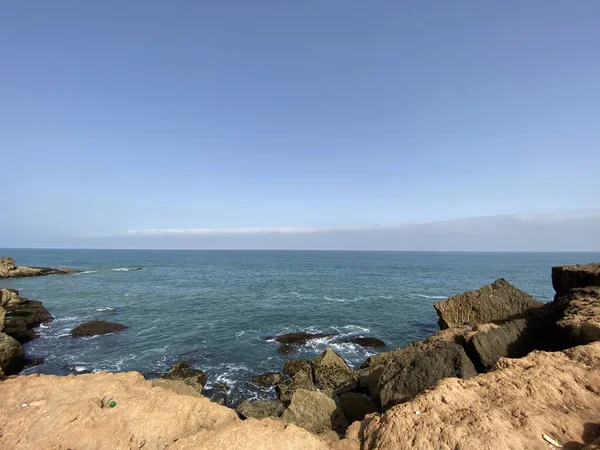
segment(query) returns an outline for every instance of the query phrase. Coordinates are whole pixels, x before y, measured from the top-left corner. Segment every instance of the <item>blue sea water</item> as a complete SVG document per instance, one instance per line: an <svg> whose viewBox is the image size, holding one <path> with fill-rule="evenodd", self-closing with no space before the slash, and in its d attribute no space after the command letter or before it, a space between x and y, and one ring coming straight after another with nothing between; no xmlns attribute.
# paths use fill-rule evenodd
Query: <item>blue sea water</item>
<svg viewBox="0 0 600 450"><path fill-rule="evenodd" d="M600 261L599 253L502 253L268 251L164 251L4 249L0 254L13 256L22 265L76 268L84 272L77 274L0 281L0 287L18 288L23 296L41 301L56 319L40 329L40 338L25 344L27 355L46 359L43 365L27 369L25 373L49 373L62 374L101 370L116 371L134 370L147 374L167 371L174 362L186 360L208 373L208 386L223 382L229 385L231 404L245 398L262 398L274 395L272 391L261 390L250 382L251 375L280 370L286 357L313 358L330 345L355 368L376 351L351 344L340 344L326 338L313 341L290 356L278 354L278 344L264 337L292 331L334 332L346 336L372 336L380 338L393 348L424 338L438 329L433 303L449 296L480 287L502 277L540 300L550 301L554 294L550 279L552 265ZM78 324L90 320L109 320L127 325L128 329L120 333L88 338L72 338L68 332Z"/></svg>

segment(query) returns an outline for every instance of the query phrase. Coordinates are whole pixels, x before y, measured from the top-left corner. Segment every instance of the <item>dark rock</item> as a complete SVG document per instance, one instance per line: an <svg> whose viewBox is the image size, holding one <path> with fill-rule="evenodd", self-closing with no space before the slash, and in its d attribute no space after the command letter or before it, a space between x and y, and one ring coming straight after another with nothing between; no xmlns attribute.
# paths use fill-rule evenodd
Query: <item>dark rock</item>
<svg viewBox="0 0 600 450"><path fill-rule="evenodd" d="M340 405L348 422L352 423L356 421L362 421L367 414L377 412L377 407L374 402L362 394L353 392L340 394L339 399Z"/></svg>
<svg viewBox="0 0 600 450"><path fill-rule="evenodd" d="M371 337L351 337L338 341L341 342L348 343L352 343L368 348L381 348L386 347L386 343L377 338Z"/></svg>
<svg viewBox="0 0 600 450"><path fill-rule="evenodd" d="M312 380L306 372L299 372L291 378L275 386L276 391L279 399L287 406L290 402L295 391L299 389L302 389L314 391L316 388Z"/></svg>
<svg viewBox="0 0 600 450"><path fill-rule="evenodd" d="M219 383L214 386L214 388L217 390L223 392L227 392L229 391L229 387L225 384L223 383Z"/></svg>
<svg viewBox="0 0 600 450"><path fill-rule="evenodd" d="M332 349L328 348L320 355L316 359L313 364L313 373L315 384L321 389L333 389L337 394L355 389L357 381L355 375L344 360Z"/></svg>
<svg viewBox="0 0 600 450"><path fill-rule="evenodd" d="M543 303L539 302L529 295L513 286L504 279L498 279L492 284L473 291L451 297L435 304L434 307L439 317L439 327L443 329L465 325L474 325L509 320L519 318L531 310L543 306Z"/></svg>
<svg viewBox="0 0 600 450"><path fill-rule="evenodd" d="M389 360L382 373L379 382L381 403L384 408L388 408L396 404L407 401L435 384L440 380L448 377L469 378L478 374L475 368L462 346L452 343L442 343L431 345L420 342L408 346L396 353L394 359Z"/></svg>
<svg viewBox="0 0 600 450"><path fill-rule="evenodd" d="M23 348L19 342L10 336L4 333L0 333L0 375L10 375L18 373L23 367L25 359Z"/></svg>
<svg viewBox="0 0 600 450"><path fill-rule="evenodd" d="M306 373L311 380L313 379L313 362L309 360L299 359L289 359L285 361L283 373L291 377L295 376L297 373L302 372Z"/></svg>
<svg viewBox="0 0 600 450"><path fill-rule="evenodd" d="M315 339L335 336L335 334L329 333L315 333L298 332L294 333L289 333L267 338L268 340L272 339L279 343L293 345L304 345L310 340Z"/></svg>
<svg viewBox="0 0 600 450"><path fill-rule="evenodd" d="M380 405L380 400L379 381L385 365L381 365L374 365L359 369L354 372L357 379L357 390L369 396L376 405Z"/></svg>
<svg viewBox="0 0 600 450"><path fill-rule="evenodd" d="M280 417L284 410L285 409L283 403L279 400L262 400L250 402L248 400L244 400L238 405L237 410L239 414L243 419L252 418L261 419L269 417Z"/></svg>
<svg viewBox="0 0 600 450"><path fill-rule="evenodd" d="M321 392L302 389L298 389L293 395L290 405L285 410L281 417L283 421L294 424L300 427L304 428L313 433L320 433L332 429L339 432L343 432L347 428L348 423L340 406L330 397Z"/></svg>
<svg viewBox="0 0 600 450"><path fill-rule="evenodd" d="M260 375L252 376L252 382L257 385L264 388L268 388L276 385L284 380L284 376L280 373L276 372L267 372Z"/></svg>
<svg viewBox="0 0 600 450"><path fill-rule="evenodd" d="M206 384L206 374L201 370L191 368L189 362L185 361L174 364L169 372L161 377L164 379L181 381L186 384L194 388L198 393L202 393L204 385Z"/></svg>
<svg viewBox="0 0 600 450"><path fill-rule="evenodd" d="M24 368L34 367L39 366L45 363L45 362L44 358L38 357L27 357L24 362Z"/></svg>
<svg viewBox="0 0 600 450"><path fill-rule="evenodd" d="M113 323L105 321L91 321L79 325L72 330L71 329L71 334L76 337L83 337L99 335L118 332L125 330L127 326L117 323Z"/></svg>
<svg viewBox="0 0 600 450"><path fill-rule="evenodd" d="M552 267L552 280L553 286L558 296L565 294L571 289L595 286L600 286L600 262L582 265L558 266Z"/></svg>
<svg viewBox="0 0 600 450"><path fill-rule="evenodd" d="M17 340L22 343L29 341L37 337L36 331L32 330L41 324L50 322L54 319L44 307L41 302L29 300L23 297L19 297L19 302L12 301L5 306L6 313L3 331Z"/></svg>
<svg viewBox="0 0 600 450"><path fill-rule="evenodd" d="M278 352L283 355L285 355L293 353L296 349L296 347L290 344L281 344L278 348Z"/></svg>

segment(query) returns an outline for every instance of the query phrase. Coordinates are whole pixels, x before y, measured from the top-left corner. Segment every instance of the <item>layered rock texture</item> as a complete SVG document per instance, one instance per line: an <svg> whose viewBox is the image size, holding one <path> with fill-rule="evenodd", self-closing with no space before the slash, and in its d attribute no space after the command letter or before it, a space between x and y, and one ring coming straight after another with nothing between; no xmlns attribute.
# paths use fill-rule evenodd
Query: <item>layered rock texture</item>
<svg viewBox="0 0 600 450"><path fill-rule="evenodd" d="M58 269L42 267L37 267L17 266L14 259L10 257L0 257L0 278L15 278L30 277L50 275L65 274L75 273L78 271L71 269Z"/></svg>

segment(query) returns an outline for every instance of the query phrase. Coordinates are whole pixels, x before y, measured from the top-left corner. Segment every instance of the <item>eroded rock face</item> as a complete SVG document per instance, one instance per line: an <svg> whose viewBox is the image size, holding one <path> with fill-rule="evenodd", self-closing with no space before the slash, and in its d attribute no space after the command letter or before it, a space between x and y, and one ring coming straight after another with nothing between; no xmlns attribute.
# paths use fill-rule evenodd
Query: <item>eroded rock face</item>
<svg viewBox="0 0 600 450"><path fill-rule="evenodd" d="M320 433L330 429L344 431L348 425L347 421L340 406L331 398L321 392L299 389L294 392L290 405L282 414L281 418L286 422L292 423L314 433Z"/></svg>
<svg viewBox="0 0 600 450"><path fill-rule="evenodd" d="M43 323L47 323L53 320L52 316L44 307L41 302L30 300L20 296L18 291L10 289L1 289L0 294L5 312L4 325L4 332L22 343L26 342L37 337L37 334L34 329Z"/></svg>
<svg viewBox="0 0 600 450"><path fill-rule="evenodd" d="M587 344L596 341L600 341L600 287L588 287L584 288L576 288L571 290L566 294L554 301L560 303L567 305L562 318L556 324L561 331L564 339L572 345L576 345Z"/></svg>
<svg viewBox="0 0 600 450"><path fill-rule="evenodd" d="M502 359L497 363L496 370L469 380L447 379L440 381L435 388L406 403L393 407L380 417L376 416L362 427L363 449L389 450L407 448L416 450L461 449L467 450L494 449L516 449L547 450L549 446L542 436L546 434L563 444L570 443L570 448L579 448L583 446L587 426L600 423L600 341L561 352L545 352L535 351L521 359Z"/></svg>
<svg viewBox="0 0 600 450"><path fill-rule="evenodd" d="M284 380L284 376L280 373L276 372L267 372L260 375L254 376L252 378L253 383L259 386L264 388L268 388L276 385L276 384L280 383Z"/></svg>
<svg viewBox="0 0 600 450"><path fill-rule="evenodd" d="M92 321L81 324L76 327L71 331L71 335L78 337L82 337L99 335L118 332L127 329L127 326L117 323L113 323L101 320L99 321Z"/></svg>
<svg viewBox="0 0 600 450"><path fill-rule="evenodd" d="M552 280L553 286L558 296L566 294L570 289L587 287L592 286L600 286L600 262L595 263L561 266L556 266L552 268Z"/></svg>
<svg viewBox="0 0 600 450"><path fill-rule="evenodd" d="M395 358L386 364L380 378L379 383L381 403L384 408L388 408L396 404L404 402L416 396L428 388L433 386L441 379L450 377L469 378L476 376L477 372L472 362L460 345L452 343L444 343L432 346L422 343L416 343L406 347L396 354Z"/></svg>
<svg viewBox="0 0 600 450"><path fill-rule="evenodd" d="M158 387L169 390L180 395L187 395L195 397L199 397L200 393L193 387L179 380L165 379L155 379L151 380L151 384L156 387Z"/></svg>
<svg viewBox="0 0 600 450"><path fill-rule="evenodd" d="M287 406L291 401L294 392L298 389L302 389L314 391L317 390L312 380L306 372L301 371L297 373L291 378L277 385L276 386L276 391L279 399Z"/></svg>
<svg viewBox="0 0 600 450"><path fill-rule="evenodd" d="M280 417L284 410L284 404L279 400L262 400L250 402L248 400L244 400L238 405L237 410L241 417L245 419L252 418L261 419L269 417Z"/></svg>
<svg viewBox="0 0 600 450"><path fill-rule="evenodd" d="M310 378L312 381L313 373L313 362L309 360L299 359L289 359L285 361L283 373L291 377L295 376L298 372L305 372Z"/></svg>
<svg viewBox="0 0 600 450"><path fill-rule="evenodd" d="M17 266L14 259L10 257L0 257L0 278L17 278L50 275L76 273L76 271L71 269L57 269L42 267L35 267Z"/></svg>
<svg viewBox="0 0 600 450"><path fill-rule="evenodd" d="M22 368L25 361L24 351L20 343L10 336L4 333L0 333L0 375L10 375L18 373Z"/></svg>
<svg viewBox="0 0 600 450"><path fill-rule="evenodd" d="M207 379L205 372L201 370L191 368L190 362L185 361L174 364L168 373L162 376L163 379L180 381L189 386L199 393L202 393L205 384Z"/></svg>
<svg viewBox="0 0 600 450"><path fill-rule="evenodd" d="M339 396L339 402L341 407L348 422L352 423L356 421L360 421L364 419L366 415L377 412L377 407L374 402L364 395L354 392L347 392L349 393L344 393Z"/></svg>
<svg viewBox="0 0 600 450"><path fill-rule="evenodd" d="M529 310L543 306L543 303L539 302L529 295L513 286L504 279L498 279L493 283L476 290L454 296L436 303L434 307L439 317L439 324L441 329L465 325L474 325L507 320L520 317Z"/></svg>
<svg viewBox="0 0 600 450"><path fill-rule="evenodd" d="M313 374L316 385L321 389L331 389L337 393L347 392L353 390L356 386L357 381L355 375L344 360L332 349L328 348L320 355L316 359L313 364Z"/></svg>

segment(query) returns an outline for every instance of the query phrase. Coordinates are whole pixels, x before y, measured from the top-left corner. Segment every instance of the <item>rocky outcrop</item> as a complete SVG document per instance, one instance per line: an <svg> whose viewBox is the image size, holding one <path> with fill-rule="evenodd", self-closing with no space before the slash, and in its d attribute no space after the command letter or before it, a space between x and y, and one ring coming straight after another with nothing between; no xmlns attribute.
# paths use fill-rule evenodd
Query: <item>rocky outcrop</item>
<svg viewBox="0 0 600 450"><path fill-rule="evenodd" d="M563 339L571 345L578 345L585 344L600 340L600 287L595 287L575 288L571 290L566 294L556 299L555 302L566 305L562 318L557 323Z"/></svg>
<svg viewBox="0 0 600 450"><path fill-rule="evenodd" d="M190 385L186 384L182 381L179 380L165 379L160 378L151 380L151 384L156 387L158 387L169 390L179 395L187 395L195 397L199 397L200 393L196 389Z"/></svg>
<svg viewBox="0 0 600 450"><path fill-rule="evenodd" d="M293 395L290 405L283 413L281 417L284 421L294 424L314 433L320 433L330 429L344 431L348 425L347 421L341 408L332 398L321 392L302 389L298 389Z"/></svg>
<svg viewBox="0 0 600 450"><path fill-rule="evenodd" d="M558 297L564 295L571 289L593 286L600 286L600 262L595 263L559 266L552 267L552 283Z"/></svg>
<svg viewBox="0 0 600 450"><path fill-rule="evenodd" d="M75 337L86 337L111 333L119 332L127 329L127 326L117 323L113 323L101 320L99 321L90 321L79 325L72 330L71 331L71 335Z"/></svg>
<svg viewBox="0 0 600 450"><path fill-rule="evenodd" d="M439 317L439 326L443 329L465 325L474 325L507 320L521 317L530 310L541 307L543 303L539 302L529 295L513 286L504 279L498 279L493 283L476 290L457 295L436 303L434 307Z"/></svg>
<svg viewBox="0 0 600 450"><path fill-rule="evenodd" d="M0 333L0 375L11 375L19 372L22 368L25 361L24 351L20 343L10 336L4 333Z"/></svg>
<svg viewBox="0 0 600 450"><path fill-rule="evenodd" d="M252 418L261 419L269 417L280 417L284 411L284 404L279 400L261 400L250 402L248 400L244 400L238 405L237 410L240 416L245 419Z"/></svg>
<svg viewBox="0 0 600 450"><path fill-rule="evenodd" d="M497 363L496 370L469 380L447 379L440 381L435 388L426 392L407 403L393 407L380 417L363 422L361 435L362 448L384 450L408 448L416 450L461 449L467 450L492 449L516 449L547 450L549 446L543 435L549 436L567 448L581 448L586 442L586 427L600 423L600 342L592 344L554 353L536 351L521 359L502 359Z"/></svg>
<svg viewBox="0 0 600 450"><path fill-rule="evenodd" d="M290 403L293 395L296 390L301 389L315 391L316 389L311 377L305 372L302 371L297 373L291 378L275 386L278 397L286 406Z"/></svg>
<svg viewBox="0 0 600 450"><path fill-rule="evenodd" d="M344 360L329 347L320 355L316 359L313 364L313 373L315 384L321 389L331 389L337 393L347 392L353 390L356 386L357 380L355 375Z"/></svg>
<svg viewBox="0 0 600 450"><path fill-rule="evenodd" d="M356 392L347 392L349 393L344 393L339 396L339 402L341 407L348 422L352 423L356 421L362 421L366 415L377 412L378 409L374 402L364 395Z"/></svg>
<svg viewBox="0 0 600 450"><path fill-rule="evenodd" d="M57 269L42 267L37 267L17 266L14 259L10 257L0 257L0 278L18 278L51 275L76 273L76 270L68 269Z"/></svg>
<svg viewBox="0 0 600 450"><path fill-rule="evenodd" d="M439 381L447 377L468 378L476 376L477 372L472 362L460 345L452 343L441 344L434 346L425 345L421 342L406 347L386 364L379 381L381 404L385 408L407 401L434 385Z"/></svg>
<svg viewBox="0 0 600 450"><path fill-rule="evenodd" d="M281 373L277 372L267 372L260 375L252 376L252 382L257 385L261 387L266 388L272 387L284 381L284 377Z"/></svg>
<svg viewBox="0 0 600 450"><path fill-rule="evenodd" d="M285 361L283 373L290 377L294 377L297 373L301 372L305 372L309 377L312 381L313 366L313 362L309 360L299 359L289 359Z"/></svg>
<svg viewBox="0 0 600 450"><path fill-rule="evenodd" d="M5 317L3 324L3 332L11 336L21 343L26 342L37 337L35 330L40 324L49 322L53 320L52 316L43 306L41 302L30 300L20 296L18 291L13 289L0 289L0 308L4 310Z"/></svg>
<svg viewBox="0 0 600 450"><path fill-rule="evenodd" d="M191 368L190 362L183 361L173 365L169 372L161 377L162 379L171 380L175 380L184 383L184 384L192 387L197 392L201 394L207 379L205 372L201 370Z"/></svg>

